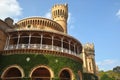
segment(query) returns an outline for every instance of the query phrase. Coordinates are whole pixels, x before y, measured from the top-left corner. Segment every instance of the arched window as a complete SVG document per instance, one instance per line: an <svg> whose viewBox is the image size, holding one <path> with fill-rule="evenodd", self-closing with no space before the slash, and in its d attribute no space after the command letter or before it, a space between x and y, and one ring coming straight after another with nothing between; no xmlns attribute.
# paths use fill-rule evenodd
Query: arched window
<svg viewBox="0 0 120 80"><path fill-rule="evenodd" d="M60 80L71 80L71 76L69 71L67 69L63 69L65 70L62 70L59 77L60 77Z"/></svg>
<svg viewBox="0 0 120 80"><path fill-rule="evenodd" d="M49 70L43 67L40 67L36 69L33 71L31 78L32 76L32 80L50 80L50 76L51 78Z"/></svg>
<svg viewBox="0 0 120 80"><path fill-rule="evenodd" d="M15 67L11 67L13 68L10 68L5 72L3 76L3 80L21 80L22 76L22 75L19 69Z"/></svg>

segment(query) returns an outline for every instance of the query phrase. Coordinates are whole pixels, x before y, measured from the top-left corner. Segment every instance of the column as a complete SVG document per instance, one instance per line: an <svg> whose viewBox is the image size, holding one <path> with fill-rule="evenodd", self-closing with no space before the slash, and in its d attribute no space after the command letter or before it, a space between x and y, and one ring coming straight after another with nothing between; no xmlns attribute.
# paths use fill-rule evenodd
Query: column
<svg viewBox="0 0 120 80"><path fill-rule="evenodd" d="M52 36L52 50L53 50L54 38L54 36Z"/></svg>
<svg viewBox="0 0 120 80"><path fill-rule="evenodd" d="M9 49L10 37L10 35L9 35L7 43L7 49Z"/></svg>
<svg viewBox="0 0 120 80"><path fill-rule="evenodd" d="M7 50L8 39L10 38L7 37L5 45L4 50Z"/></svg>
<svg viewBox="0 0 120 80"><path fill-rule="evenodd" d="M78 51L78 45L77 48L77 52L75 53L80 54Z"/></svg>
<svg viewBox="0 0 120 80"><path fill-rule="evenodd" d="M40 49L42 49L42 46L43 34L41 34L41 38L40 45Z"/></svg>
<svg viewBox="0 0 120 80"><path fill-rule="evenodd" d="M69 40L69 54L71 54L71 49L70 45L71 45Z"/></svg>
<svg viewBox="0 0 120 80"><path fill-rule="evenodd" d="M61 50L63 53L63 38L61 38Z"/></svg>
<svg viewBox="0 0 120 80"><path fill-rule="evenodd" d="M74 55L76 55L75 48L75 43L74 46Z"/></svg>
<svg viewBox="0 0 120 80"><path fill-rule="evenodd" d="M30 48L30 43L31 45L30 41L31 43L31 34L29 34L29 39L28 48Z"/></svg>
<svg viewBox="0 0 120 80"><path fill-rule="evenodd" d="M16 49L18 49L20 39L20 35L19 33L18 37Z"/></svg>

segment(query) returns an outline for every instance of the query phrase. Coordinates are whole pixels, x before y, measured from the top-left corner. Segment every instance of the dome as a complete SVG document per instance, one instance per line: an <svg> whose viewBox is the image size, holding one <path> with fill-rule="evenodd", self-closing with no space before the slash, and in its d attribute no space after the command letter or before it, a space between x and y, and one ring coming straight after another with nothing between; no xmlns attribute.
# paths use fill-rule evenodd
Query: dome
<svg viewBox="0 0 120 80"><path fill-rule="evenodd" d="M63 32L63 27L62 29L61 25L54 21L50 19L39 17L29 17L31 18L26 18L21 20L17 22L18 25L19 26L15 28L19 29L23 29L23 30L25 29L28 30L26 29L31 30L42 30L55 31Z"/></svg>

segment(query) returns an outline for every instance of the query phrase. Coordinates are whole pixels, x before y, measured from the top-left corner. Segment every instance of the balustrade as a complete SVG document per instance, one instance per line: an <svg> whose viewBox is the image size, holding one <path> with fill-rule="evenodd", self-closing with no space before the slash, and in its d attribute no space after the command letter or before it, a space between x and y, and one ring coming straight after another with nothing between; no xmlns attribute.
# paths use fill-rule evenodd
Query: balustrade
<svg viewBox="0 0 120 80"><path fill-rule="evenodd" d="M63 37L61 36L57 37L57 35L49 35L48 33L46 34L39 33L41 34L35 33L27 33L29 34L25 33L22 33L17 35L15 34L9 35L6 41L6 44L4 49L7 50L22 49L35 49L55 51L62 52L75 55L78 54L79 54L80 50L79 52L80 48L80 44L73 39L72 39L68 37ZM82 49L82 46L81 47Z"/></svg>
<svg viewBox="0 0 120 80"><path fill-rule="evenodd" d="M16 45L10 45L5 49L7 50L20 49L34 49L47 50L55 51L62 52L70 54L76 55L76 52L74 52L68 49L59 47L60 46L53 46L53 50L52 47L52 45L50 45L42 44L42 48L41 46L40 48L41 44L20 44Z"/></svg>

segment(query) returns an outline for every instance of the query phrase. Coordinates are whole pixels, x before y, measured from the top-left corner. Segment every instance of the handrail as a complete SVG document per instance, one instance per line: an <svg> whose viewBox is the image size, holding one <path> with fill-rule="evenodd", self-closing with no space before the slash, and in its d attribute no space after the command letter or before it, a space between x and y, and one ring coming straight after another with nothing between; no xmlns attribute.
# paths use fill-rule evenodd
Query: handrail
<svg viewBox="0 0 120 80"><path fill-rule="evenodd" d="M39 44L20 44L16 45L10 45L4 50L8 50L21 49L34 49L47 50L56 51L70 54L75 55L77 55L77 53L72 51L68 49L57 46L52 45L54 46L50 45L42 44L43 45Z"/></svg>

